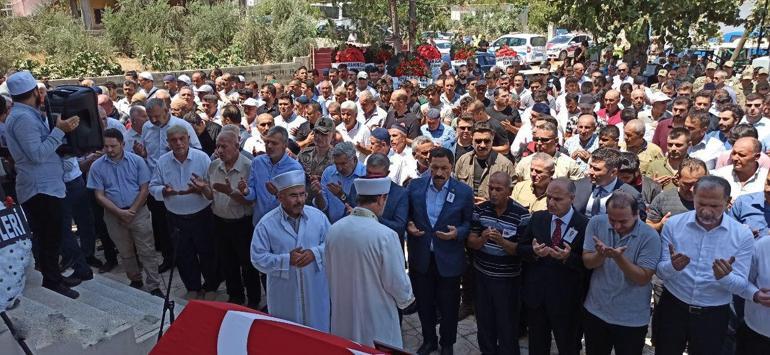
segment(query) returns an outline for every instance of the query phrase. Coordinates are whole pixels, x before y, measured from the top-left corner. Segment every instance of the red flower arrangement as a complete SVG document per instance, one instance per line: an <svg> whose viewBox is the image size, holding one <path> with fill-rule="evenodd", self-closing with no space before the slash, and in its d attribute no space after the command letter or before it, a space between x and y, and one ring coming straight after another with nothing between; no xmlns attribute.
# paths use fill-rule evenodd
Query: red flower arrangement
<svg viewBox="0 0 770 355"><path fill-rule="evenodd" d="M395 71L396 76L400 77L405 76L416 76L420 77L427 76L429 72L429 70L424 60L421 58L414 56L410 55L402 59Z"/></svg>
<svg viewBox="0 0 770 355"><path fill-rule="evenodd" d="M365 58L363 52L358 48L352 46L337 52L336 57L336 62L365 62Z"/></svg>
<svg viewBox="0 0 770 355"><path fill-rule="evenodd" d="M424 59L429 61L433 61L440 60L441 54L438 49L434 46L429 44L424 44L417 47L416 51L419 56Z"/></svg>
<svg viewBox="0 0 770 355"><path fill-rule="evenodd" d="M380 49L376 49L376 51L374 54L374 58L373 58L375 63L387 63L392 57L393 53L387 49L385 48L378 48Z"/></svg>
<svg viewBox="0 0 770 355"><path fill-rule="evenodd" d="M498 57L517 57L518 53L514 50L510 48L506 45L505 45L496 51L495 56Z"/></svg>
<svg viewBox="0 0 770 355"><path fill-rule="evenodd" d="M454 60L466 60L471 57L475 55L475 51L471 48L463 48L458 50L457 50L454 55Z"/></svg>

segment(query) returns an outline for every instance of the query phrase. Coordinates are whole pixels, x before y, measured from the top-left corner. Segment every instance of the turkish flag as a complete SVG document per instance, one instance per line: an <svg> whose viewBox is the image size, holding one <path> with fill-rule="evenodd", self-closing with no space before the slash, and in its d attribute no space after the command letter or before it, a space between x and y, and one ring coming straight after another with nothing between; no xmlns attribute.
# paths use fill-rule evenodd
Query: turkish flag
<svg viewBox="0 0 770 355"><path fill-rule="evenodd" d="M326 333L298 324L264 314L242 306L221 302L191 301L152 350L149 355L253 355L264 354L301 355L312 354L316 355L385 354L384 352Z"/></svg>

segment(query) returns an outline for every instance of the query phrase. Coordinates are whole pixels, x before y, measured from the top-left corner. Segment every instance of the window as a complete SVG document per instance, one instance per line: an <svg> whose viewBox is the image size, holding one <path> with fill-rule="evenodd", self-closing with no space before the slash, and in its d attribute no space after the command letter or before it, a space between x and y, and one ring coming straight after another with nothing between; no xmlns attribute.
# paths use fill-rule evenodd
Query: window
<svg viewBox="0 0 770 355"><path fill-rule="evenodd" d="M559 36L552 38L550 42L554 44L562 44L566 43L570 40L570 36Z"/></svg>
<svg viewBox="0 0 770 355"><path fill-rule="evenodd" d="M535 47L541 47L546 45L546 38L541 36L537 36L539 37L532 37L530 40L530 44Z"/></svg>
<svg viewBox="0 0 770 355"><path fill-rule="evenodd" d="M512 37L508 38L508 45L512 47L515 47L522 46L526 45L527 40L524 38L515 37Z"/></svg>

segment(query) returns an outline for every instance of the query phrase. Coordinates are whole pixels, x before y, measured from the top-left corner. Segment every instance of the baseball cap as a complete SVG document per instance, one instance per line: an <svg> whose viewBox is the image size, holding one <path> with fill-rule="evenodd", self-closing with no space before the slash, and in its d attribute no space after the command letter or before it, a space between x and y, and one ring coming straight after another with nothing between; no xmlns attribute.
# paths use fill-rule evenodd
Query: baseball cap
<svg viewBox="0 0 770 355"><path fill-rule="evenodd" d="M717 69L717 64L713 62L711 62L707 64L706 69Z"/></svg>
<svg viewBox="0 0 770 355"><path fill-rule="evenodd" d="M203 92L212 93L214 92L213 88L209 85L207 84L205 84L196 89L193 90L196 92Z"/></svg>
<svg viewBox="0 0 770 355"><path fill-rule="evenodd" d="M168 74L163 77L163 81L165 82L167 81L170 82L175 81L178 79L172 74Z"/></svg>
<svg viewBox="0 0 770 355"><path fill-rule="evenodd" d="M388 145L390 145L390 137L389 133L387 129L380 127L376 127L371 133L372 136L379 140L384 142Z"/></svg>
<svg viewBox="0 0 770 355"><path fill-rule="evenodd" d="M668 71L665 69L661 69L659 70L657 75L660 76L664 76L664 77L668 75Z"/></svg>
<svg viewBox="0 0 770 355"><path fill-rule="evenodd" d="M295 103L305 105L310 103L310 101L305 95L301 95L295 99Z"/></svg>
<svg viewBox="0 0 770 355"><path fill-rule="evenodd" d="M758 75L764 75L762 74L767 75L768 73L768 69L763 67L758 70Z"/></svg>
<svg viewBox="0 0 770 355"><path fill-rule="evenodd" d="M181 74L177 79L178 82L182 82L187 85L189 86L192 84L191 79L190 77L185 74Z"/></svg>
<svg viewBox="0 0 770 355"><path fill-rule="evenodd" d="M357 79L367 79L368 81L368 75L365 71L361 70L363 71L359 71L357 75Z"/></svg>
<svg viewBox="0 0 770 355"><path fill-rule="evenodd" d="M142 79L147 80L154 81L152 74L149 72L145 71L138 74L138 77Z"/></svg>
<svg viewBox="0 0 770 355"><path fill-rule="evenodd" d="M669 96L661 92L654 92L650 97L650 101L651 103L662 102L670 101L671 100Z"/></svg>
<svg viewBox="0 0 770 355"><path fill-rule="evenodd" d="M731 60L726 61L723 65L725 67L730 67L730 68L734 67L734 62Z"/></svg>
<svg viewBox="0 0 770 355"><path fill-rule="evenodd" d="M747 70L743 72L741 76L741 80L749 80L753 79L753 75L751 71Z"/></svg>
<svg viewBox="0 0 770 355"><path fill-rule="evenodd" d="M257 107L258 105L258 103L256 99L252 98L247 98L243 103L242 105L244 106Z"/></svg>
<svg viewBox="0 0 770 355"><path fill-rule="evenodd" d="M8 77L7 82L8 93L12 96L20 95L29 92L37 87L37 82L29 71L21 71L13 74Z"/></svg>
<svg viewBox="0 0 770 355"><path fill-rule="evenodd" d="M333 131L334 131L335 127L333 120L327 117L321 117L316 123L313 129L313 130L323 134L327 134Z"/></svg>

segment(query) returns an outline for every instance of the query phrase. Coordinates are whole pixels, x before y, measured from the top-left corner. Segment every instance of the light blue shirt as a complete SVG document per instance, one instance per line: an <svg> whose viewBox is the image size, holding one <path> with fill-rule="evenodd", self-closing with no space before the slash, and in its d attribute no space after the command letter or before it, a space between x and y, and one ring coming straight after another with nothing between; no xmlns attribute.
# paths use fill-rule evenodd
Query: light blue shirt
<svg viewBox="0 0 770 355"><path fill-rule="evenodd" d="M43 194L61 198L65 197L66 190L63 179L63 170L61 158L56 153L56 149L63 143L64 132L57 128L50 129L47 122L38 109L21 103L15 103L7 119L5 135L9 150L15 162L15 168L17 172L16 183L16 191L19 203L24 203L36 194Z"/></svg>
<svg viewBox="0 0 770 355"><path fill-rule="evenodd" d="M164 154L170 151L167 141L167 132L169 128L179 124L187 130L189 137L189 144L191 148L201 149L201 145L196 133L191 125L182 119L176 117L170 116L169 120L166 125L162 127L156 126L149 120L143 125L142 132L141 141L147 153L146 159L148 167L151 171L155 171L158 159Z"/></svg>
<svg viewBox="0 0 770 355"><path fill-rule="evenodd" d="M755 243L754 253L752 257L752 262L748 279L749 281L747 287L741 295L746 300L745 307L745 321L747 326L756 332L766 337L770 337L770 308L754 302L753 295L761 288L770 288L770 238L765 237L757 240Z"/></svg>
<svg viewBox="0 0 770 355"><path fill-rule="evenodd" d="M731 302L733 294L742 294L748 283L747 278L749 271L753 249L754 238L749 228L723 213L721 224L708 232L696 221L695 210L670 217L661 234L663 246L657 272L658 277L662 279L668 291L681 301L690 305L704 307L725 305ZM719 280L714 277L712 267L714 260L719 259L729 260L734 255L735 261L732 265L732 272ZM668 248L669 244L673 245L676 252L686 255L690 258L690 263L679 272L673 268Z"/></svg>
<svg viewBox="0 0 770 355"><path fill-rule="evenodd" d="M283 173L295 170L304 170L301 164L286 154L274 165L267 154L263 154L256 157L252 160L250 174L248 182L249 193L245 198L250 201L255 201L253 219L253 224L256 225L265 214L279 205L277 198L268 191L266 187L266 183L271 182L274 177Z"/></svg>
<svg viewBox="0 0 770 355"><path fill-rule="evenodd" d="M770 217L770 209L765 200L764 192L756 192L740 196L735 200L728 214L739 222L748 226L750 230L757 232L757 238L762 237L767 237L770 233L768 226L768 217Z"/></svg>
<svg viewBox="0 0 770 355"><path fill-rule="evenodd" d="M133 149L134 142L142 143L142 135L132 128L133 129L128 129L124 135L124 151L135 153Z"/></svg>
<svg viewBox="0 0 770 355"><path fill-rule="evenodd" d="M328 190L327 184L332 183L339 184L346 195L350 195L354 180L366 175L366 168L362 163L358 162L352 173L348 176L344 176L339 172L334 164L327 167L322 174L320 182L323 196L326 202L326 207L325 211L332 224L346 215L346 208L345 204Z"/></svg>
<svg viewBox="0 0 770 355"><path fill-rule="evenodd" d="M62 164L64 172L63 179L64 183L69 183L82 175L82 171L79 166L78 158L73 156L72 157L62 158Z"/></svg>
<svg viewBox="0 0 770 355"><path fill-rule="evenodd" d="M135 200L139 192L142 185L149 183L151 177L151 173L144 160L139 156L125 150L123 156L119 161L114 161L104 154L94 162L91 167L88 176L87 187L91 189L104 191L105 197L121 209L129 208Z"/></svg>
<svg viewBox="0 0 770 355"><path fill-rule="evenodd" d="M428 217L432 227L435 225L443 208L444 202L446 201L448 192L448 180L444 183L440 190L435 187L433 179L430 179L429 185L426 194L426 205Z"/></svg>
<svg viewBox="0 0 770 355"><path fill-rule="evenodd" d="M650 313L650 301L653 284L639 285L627 278L614 259L606 258L601 265L592 271L589 290L584 305L587 311L606 322L611 324L629 327L638 327L645 326L649 323ZM656 231L638 218L631 233L621 237L610 225L606 213L590 219L585 232L585 236L594 236L610 247L615 248L624 246L628 248L623 252L623 256L635 265L648 270L655 270L661 254L661 248L660 237ZM596 243L592 237L586 237L583 246L585 251L592 252L596 251Z"/></svg>
<svg viewBox="0 0 770 355"><path fill-rule="evenodd" d="M441 122L439 126L435 131L430 131L427 124L422 125L420 128L421 134L425 136L430 137L434 143L440 145L445 148L452 150L456 142L456 138L455 133L450 127L442 123Z"/></svg>
<svg viewBox="0 0 770 355"><path fill-rule="evenodd" d="M149 185L150 192L155 200L159 201L163 201L168 211L177 215L188 215L196 213L207 207L211 202L201 194L197 193L193 193L164 197L162 193L166 185L170 185L175 191L185 191L189 189L189 184L193 174L194 174L208 181L208 167L211 162L209 157L203 152L199 150L190 148L186 159L181 163L174 157L173 152L166 153L158 159L156 168Z"/></svg>
<svg viewBox="0 0 770 355"><path fill-rule="evenodd" d="M104 129L112 128L116 129L120 131L124 138L124 142L126 137L127 131L126 127L118 120L114 118L110 117L106 117L106 128Z"/></svg>

